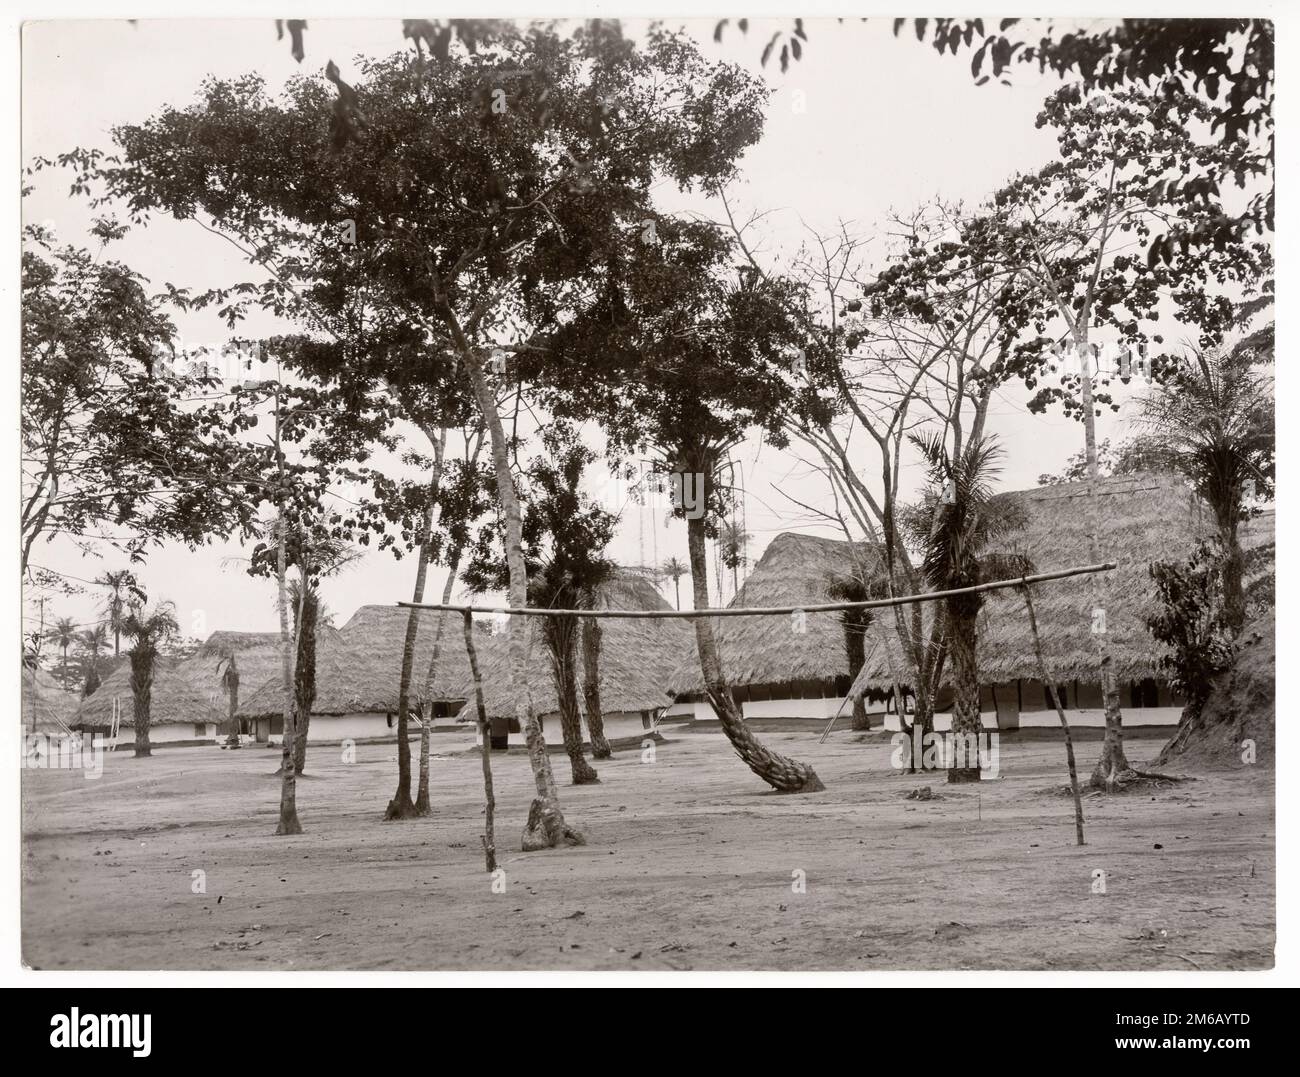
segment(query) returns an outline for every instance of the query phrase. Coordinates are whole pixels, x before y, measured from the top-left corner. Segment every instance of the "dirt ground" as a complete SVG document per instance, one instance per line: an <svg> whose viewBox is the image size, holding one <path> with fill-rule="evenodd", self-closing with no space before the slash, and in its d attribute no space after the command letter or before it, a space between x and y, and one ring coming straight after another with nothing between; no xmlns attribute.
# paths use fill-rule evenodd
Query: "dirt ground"
<svg viewBox="0 0 1300 1077"><path fill-rule="evenodd" d="M522 854L518 845L532 787L523 752L495 753L498 847L505 893L494 893L479 843L483 818L480 762L467 735L436 736L431 818L391 824L379 820L395 785L396 745L361 745L349 764L336 747L313 747L299 792L303 836L275 838L278 751L175 747L138 761L127 751L110 755L97 781L74 771L24 771L24 956L38 969L1166 969L1259 969L1273 966L1275 896L1273 770L1256 766L1197 772L1195 782L1085 801L1087 846L1076 848L1061 743L1049 739L1001 740L1001 779L958 787L892 770L886 735L764 733L766 744L812 763L829 788L820 794L790 797L773 794L734 757L723 735L670 731L650 763L634 748L598 764L602 785L569 787L566 757L552 756L566 814L590 839L586 847ZM1164 738L1128 742L1134 762L1154 757ZM915 802L905 794L927 782L940 798ZM1091 765L1098 746L1082 743L1081 766Z"/></svg>

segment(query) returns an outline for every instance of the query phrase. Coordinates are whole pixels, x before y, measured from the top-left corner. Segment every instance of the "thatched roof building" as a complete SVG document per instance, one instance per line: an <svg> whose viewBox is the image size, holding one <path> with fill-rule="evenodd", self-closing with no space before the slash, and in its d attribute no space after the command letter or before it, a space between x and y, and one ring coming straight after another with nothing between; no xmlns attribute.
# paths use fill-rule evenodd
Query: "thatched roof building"
<svg viewBox="0 0 1300 1077"><path fill-rule="evenodd" d="M725 676L739 702L843 696L850 685L849 664L844 622L839 612L807 613L800 620L788 615L716 618L714 626ZM844 600L832 592L835 582L872 577L877 563L877 551L865 544L784 532L773 539L731 604L733 608L814 605ZM685 656L668 685L674 696L697 697L705 690L697 656L693 652Z"/></svg>
<svg viewBox="0 0 1300 1077"><path fill-rule="evenodd" d="M1098 575L1108 643L1118 681L1133 683L1160 677L1158 666L1163 650L1146 628L1145 617L1156 610L1156 591L1147 568L1152 561L1184 558L1213 525L1212 515L1176 475L1141 473L1098 481L1097 559L1117 562L1117 569ZM1038 573L1092 563L1089 542L1092 514L1086 481L1015 491L1028 516L1024 526L1000 545L1028 555ZM1035 586L1034 602L1045 659L1054 678L1091 683L1098 679L1097 653L1092 633L1094 596L1092 580L1084 575ZM979 662L982 683L989 685L1038 680L1039 672L1023 601L1018 591L990 593L980 616ZM880 618L869 634L867 662L853 688L888 689L892 681L884 646L871 646L874 633L889 630L890 623ZM901 653L897 640L890 643L896 663Z"/></svg>
<svg viewBox="0 0 1300 1077"><path fill-rule="evenodd" d="M28 733L62 733L68 731L70 721L80 702L78 694L64 690L50 673L38 667L34 669L24 666L22 672L20 720L23 730Z"/></svg>
<svg viewBox="0 0 1300 1077"><path fill-rule="evenodd" d="M600 664L601 708L606 715L661 711L672 703L668 690L669 681L686 656L694 653L694 633L685 619L608 619L601 619L602 645ZM479 655L488 718L506 718L514 716L513 681L505 639L499 639L488 656ZM622 571L597 591L597 609L665 610L672 609L647 578ZM558 713L559 708L549 656L542 639L540 618L529 618L530 636L528 680L535 712L540 716ZM475 717L470 686L469 701L458 717L467 721ZM579 682L581 686L581 656L579 652ZM579 707L584 707L580 688Z"/></svg>
<svg viewBox="0 0 1300 1077"><path fill-rule="evenodd" d="M173 724L189 726L219 723L225 719L225 701L214 678L210 680L202 675L203 667L193 657L180 662L164 658L158 659L151 692L151 727ZM130 681L130 663L125 663L107 677L93 694L81 702L69 723L73 728L103 730L111 728L115 698L120 701L120 727L133 727L134 697Z"/></svg>
<svg viewBox="0 0 1300 1077"><path fill-rule="evenodd" d="M365 676L365 664L347 643L340 631L329 626L320 626L317 631L316 650L316 694L311 714L334 715L375 712L384 713L388 708L377 705L376 692ZM237 712L240 718L274 718L283 716L283 672L278 666L270 675L259 682L241 685L241 695Z"/></svg>
<svg viewBox="0 0 1300 1077"><path fill-rule="evenodd" d="M406 608L386 605L367 605L359 608L340 631L344 643L351 649L357 664L349 680L355 682L356 692L366 697L373 711L397 712L405 635L410 611ZM452 713L469 697L471 676L460 614L425 610L420 617L415 647L411 683L412 705L432 701L436 716ZM432 689L425 698L425 684L440 618L443 622L443 634ZM480 663L495 652L497 643L485 629L480 629L476 641Z"/></svg>

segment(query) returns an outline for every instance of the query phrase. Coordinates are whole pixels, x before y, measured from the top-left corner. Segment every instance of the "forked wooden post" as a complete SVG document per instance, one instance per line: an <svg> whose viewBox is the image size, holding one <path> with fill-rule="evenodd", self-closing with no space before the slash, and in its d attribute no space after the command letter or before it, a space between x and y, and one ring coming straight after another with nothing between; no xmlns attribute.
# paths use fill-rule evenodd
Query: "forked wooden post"
<svg viewBox="0 0 1300 1077"><path fill-rule="evenodd" d="M1070 728L1057 694L1055 682L1050 677L1042 651L1030 586L1026 583L1023 589L1040 677L1049 692L1064 732L1068 767L1072 793L1074 801L1077 843L1080 847L1085 844L1083 825L1083 817L1079 784Z"/></svg>
<svg viewBox="0 0 1300 1077"><path fill-rule="evenodd" d="M473 636L472 614L467 610L462 611L464 635L474 688L478 727L481 739L481 755L485 797L485 830L482 840L485 854L486 870L490 873L496 870L494 828L494 791L490 757L490 737L480 672Z"/></svg>

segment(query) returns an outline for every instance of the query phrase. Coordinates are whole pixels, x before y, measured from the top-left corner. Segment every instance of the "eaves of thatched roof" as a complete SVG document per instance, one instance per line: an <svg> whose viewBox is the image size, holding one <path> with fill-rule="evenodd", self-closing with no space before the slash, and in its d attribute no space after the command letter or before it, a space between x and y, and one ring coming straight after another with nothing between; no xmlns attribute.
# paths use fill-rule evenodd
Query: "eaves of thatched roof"
<svg viewBox="0 0 1300 1077"><path fill-rule="evenodd" d="M726 680L734 687L832 681L849 673L844 624L838 612L804 614L801 620L787 615L717 618L714 627ZM830 591L836 580L871 578L878 558L873 548L865 544L786 532L774 537L733 601L732 607L781 607L824 604L838 600ZM676 696L703 692L704 685L697 655L693 651L685 657L669 682L669 690Z"/></svg>
<svg viewBox="0 0 1300 1077"><path fill-rule="evenodd" d="M667 688L671 675L694 648L694 633L685 619L601 619L602 641L600 664L601 709L609 713L657 710L671 704ZM508 650L503 640L493 640L495 646L485 659L482 648L479 655L486 709L490 718L514 715L514 692ZM559 708L550 659L542 639L540 618L529 618L528 685L535 713L542 715L556 713ZM597 609L656 610L672 609L648 579L621 572L599 589L596 602ZM474 718L472 697L458 716L464 719ZM578 641L579 707L584 707L581 691L581 645Z"/></svg>
<svg viewBox="0 0 1300 1077"><path fill-rule="evenodd" d="M1098 652L1092 631L1094 607L1105 609L1106 639L1117 679L1122 682L1156 676L1164 650L1149 633L1144 619L1156 611L1157 597L1148 567L1153 561L1184 558L1213 527L1213 518L1205 506L1177 476L1150 472L1099 480L1096 492L1096 560L1117 562L1117 569L1093 577L1080 576L1037 585L1032 593L1046 665L1054 679L1099 680ZM999 545L1004 549L1028 554L1037 573L1093 563L1089 540L1094 511L1085 481L1015 491L1027 514L1024 526ZM980 615L978 656L981 679L986 685L1040 677L1022 594L1014 590L989 594ZM878 633L891 631L892 623L879 618L867 636L867 661L853 688L889 689L892 682L888 658L900 668L903 650L892 635L886 648Z"/></svg>

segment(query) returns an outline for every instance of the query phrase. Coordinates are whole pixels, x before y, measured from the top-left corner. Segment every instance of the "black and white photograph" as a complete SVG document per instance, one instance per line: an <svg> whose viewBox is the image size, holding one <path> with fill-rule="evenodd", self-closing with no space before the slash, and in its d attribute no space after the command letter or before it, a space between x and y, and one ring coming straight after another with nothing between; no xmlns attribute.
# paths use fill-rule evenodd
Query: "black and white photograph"
<svg viewBox="0 0 1300 1077"><path fill-rule="evenodd" d="M361 6L290 19L248 4L135 18L131 11L19 12L12 23L15 255L3 299L21 355L10 384L18 467L13 702L21 751L11 800L13 975L168 973L247 984L282 973L544 975L547 982L733 984L797 974L865 986L881 973L1108 974L1117 985L1274 982L1281 964L1278 841L1295 823L1275 805L1278 586L1274 113L1276 10L1178 9L1136 19L1083 6L1004 17L881 12L555 10L497 18L470 8L414 19ZM74 1010L49 1032L51 1046L106 1046L108 1030ZM1250 1029L1183 1029L1217 1048L1249 1047Z"/></svg>

